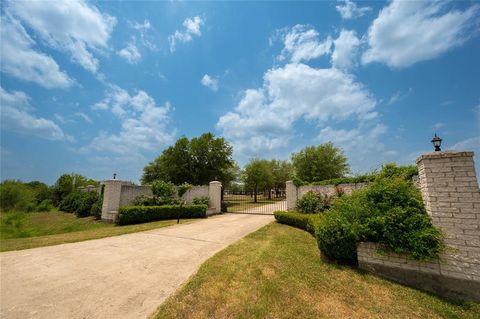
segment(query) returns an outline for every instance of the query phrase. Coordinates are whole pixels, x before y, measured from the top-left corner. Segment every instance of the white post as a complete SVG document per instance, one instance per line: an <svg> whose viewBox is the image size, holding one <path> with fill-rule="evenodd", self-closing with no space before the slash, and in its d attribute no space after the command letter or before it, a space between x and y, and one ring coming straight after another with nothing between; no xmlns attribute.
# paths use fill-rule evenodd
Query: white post
<svg viewBox="0 0 480 319"><path fill-rule="evenodd" d="M209 208L212 213L220 213L221 211L221 190L222 186L221 182L217 181L211 181L209 184Z"/></svg>
<svg viewBox="0 0 480 319"><path fill-rule="evenodd" d="M286 192L287 206L287 210L291 210L295 209L297 198L297 188L294 184L293 181L287 181L286 184Z"/></svg>

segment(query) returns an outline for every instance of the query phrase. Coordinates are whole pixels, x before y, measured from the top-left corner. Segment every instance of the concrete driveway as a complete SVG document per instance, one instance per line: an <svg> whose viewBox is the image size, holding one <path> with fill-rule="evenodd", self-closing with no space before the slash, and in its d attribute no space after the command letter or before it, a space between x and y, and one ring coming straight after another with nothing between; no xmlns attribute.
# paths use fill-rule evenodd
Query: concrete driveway
<svg viewBox="0 0 480 319"><path fill-rule="evenodd" d="M0 318L147 318L171 294L194 273L204 261L223 248L235 241L273 221L273 216L258 215L226 214L191 223L142 232L95 240L9 252L0 253L1 271L1 301Z"/></svg>

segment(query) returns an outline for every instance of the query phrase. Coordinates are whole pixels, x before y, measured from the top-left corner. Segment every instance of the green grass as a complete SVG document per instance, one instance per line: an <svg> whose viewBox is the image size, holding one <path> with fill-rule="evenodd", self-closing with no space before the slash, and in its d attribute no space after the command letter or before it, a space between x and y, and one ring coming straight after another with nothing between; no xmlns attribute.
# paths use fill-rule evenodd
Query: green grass
<svg viewBox="0 0 480 319"><path fill-rule="evenodd" d="M257 202L255 203L252 196L248 195L224 195L224 201L228 202L227 212L238 212L253 208L275 203L279 201L285 200L285 198L275 198L269 199L262 195L257 195Z"/></svg>
<svg viewBox="0 0 480 319"><path fill-rule="evenodd" d="M16 212L0 213L0 251L6 251L26 249L30 248L68 243L101 238L142 231L168 226L176 224L176 220L167 220L142 224L123 226L115 226L114 224L104 223L96 220L92 217L78 218L75 215L57 211L33 213ZM191 219L180 220L181 223L192 221Z"/></svg>
<svg viewBox="0 0 480 319"><path fill-rule="evenodd" d="M423 292L376 277L359 271L354 268L332 264L322 260L314 238L306 232L289 226L272 223L228 247L206 261L189 281L162 305L154 316L156 318L321 318L479 318L480 305L475 303L456 304Z"/></svg>

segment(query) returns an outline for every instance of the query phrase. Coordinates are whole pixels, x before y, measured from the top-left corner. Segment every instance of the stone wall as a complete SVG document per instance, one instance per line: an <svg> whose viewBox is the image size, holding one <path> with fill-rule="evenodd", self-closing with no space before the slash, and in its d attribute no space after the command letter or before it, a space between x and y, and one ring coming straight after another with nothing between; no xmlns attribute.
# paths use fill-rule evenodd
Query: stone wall
<svg viewBox="0 0 480 319"><path fill-rule="evenodd" d="M375 253L375 246L370 243L363 243L358 246L358 258L360 268L371 271L383 276L429 291L453 298L480 300L480 194L473 161L473 152L435 152L422 155L416 161L419 171L419 179L422 195L427 212L431 216L433 224L441 229L445 236L446 249L439 259L426 263L418 263L397 255L381 256ZM423 275L426 280L421 280Z"/></svg>
<svg viewBox="0 0 480 319"><path fill-rule="evenodd" d="M187 191L182 198L186 201L187 205L192 203L194 198L209 197L209 187L208 185L204 185L202 186L192 186L192 188Z"/></svg>
<svg viewBox="0 0 480 319"><path fill-rule="evenodd" d="M151 186L142 186L136 185L130 184L132 185L122 185L121 190L120 199L120 203L119 207L133 205L134 200L138 197L143 195L144 196L149 196L153 195L152 191Z"/></svg>
<svg viewBox="0 0 480 319"><path fill-rule="evenodd" d="M104 187L104 193L102 209L102 220L109 221L114 221L120 207L132 205L134 200L139 196L143 195L147 196L151 196L152 194L151 186L143 186L135 185L129 182L118 180L106 180L101 183ZM187 204L191 204L194 198L205 197L209 197L209 215L219 213L221 207L220 203L221 193L221 183L215 181L206 186L192 186L192 188L185 193L183 197Z"/></svg>
<svg viewBox="0 0 480 319"><path fill-rule="evenodd" d="M295 209L296 201L309 191L313 191L319 193L330 196L336 195L336 191L337 187L343 190L344 193L350 195L354 191L365 187L368 183L353 183L349 184L329 185L316 186L314 185L306 185L298 187L295 186L292 181L287 181L286 184L287 209L291 210Z"/></svg>

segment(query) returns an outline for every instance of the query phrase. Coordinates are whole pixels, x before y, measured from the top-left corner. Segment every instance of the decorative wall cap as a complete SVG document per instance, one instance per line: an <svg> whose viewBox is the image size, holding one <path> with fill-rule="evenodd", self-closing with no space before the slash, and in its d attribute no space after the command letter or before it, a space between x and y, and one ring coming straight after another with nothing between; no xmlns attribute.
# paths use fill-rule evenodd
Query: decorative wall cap
<svg viewBox="0 0 480 319"><path fill-rule="evenodd" d="M474 152L468 151L441 151L439 152L432 152L424 154L423 154L416 159L417 164L421 161L425 159L436 159L445 158L466 157L472 157L474 156Z"/></svg>

